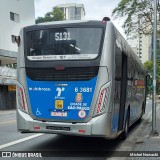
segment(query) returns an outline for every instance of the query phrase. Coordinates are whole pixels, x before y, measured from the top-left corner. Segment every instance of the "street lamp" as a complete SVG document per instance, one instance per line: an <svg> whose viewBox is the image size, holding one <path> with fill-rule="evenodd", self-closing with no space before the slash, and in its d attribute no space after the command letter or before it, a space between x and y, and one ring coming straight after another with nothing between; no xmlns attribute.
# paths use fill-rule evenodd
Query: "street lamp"
<svg viewBox="0 0 160 160"><path fill-rule="evenodd" d="M156 130L156 62L157 54L156 56L157 48L157 0L154 0L154 24L153 39L153 94L152 98L153 96L152 107L152 130L151 134L153 135L157 135L159 133Z"/></svg>

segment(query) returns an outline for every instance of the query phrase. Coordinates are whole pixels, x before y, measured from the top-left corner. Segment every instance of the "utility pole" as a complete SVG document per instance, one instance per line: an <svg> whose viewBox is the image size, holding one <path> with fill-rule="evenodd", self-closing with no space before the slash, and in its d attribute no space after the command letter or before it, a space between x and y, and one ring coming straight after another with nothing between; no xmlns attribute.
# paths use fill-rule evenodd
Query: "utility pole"
<svg viewBox="0 0 160 160"><path fill-rule="evenodd" d="M157 54L156 56L157 50L157 0L154 0L154 24L153 39L153 97L152 101L153 99L152 104L152 133L150 134L154 135L156 135L159 133L156 130L156 64Z"/></svg>

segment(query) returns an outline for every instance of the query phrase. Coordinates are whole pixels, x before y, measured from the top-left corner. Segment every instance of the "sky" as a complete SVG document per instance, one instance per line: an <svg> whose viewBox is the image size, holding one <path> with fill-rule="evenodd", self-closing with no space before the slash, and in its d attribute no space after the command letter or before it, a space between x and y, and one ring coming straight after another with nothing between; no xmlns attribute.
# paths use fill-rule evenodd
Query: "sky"
<svg viewBox="0 0 160 160"><path fill-rule="evenodd" d="M73 3L84 4L86 14L85 17L86 20L102 20L104 16L105 17L110 17L112 22L113 22L116 27L125 38L126 38L124 32L122 28L123 20L117 19L119 20L114 20L112 16L111 17L113 9L115 8L120 1L121 0L34 0L35 2L35 17L43 17L45 14L46 13L52 10L52 8L59 4Z"/></svg>

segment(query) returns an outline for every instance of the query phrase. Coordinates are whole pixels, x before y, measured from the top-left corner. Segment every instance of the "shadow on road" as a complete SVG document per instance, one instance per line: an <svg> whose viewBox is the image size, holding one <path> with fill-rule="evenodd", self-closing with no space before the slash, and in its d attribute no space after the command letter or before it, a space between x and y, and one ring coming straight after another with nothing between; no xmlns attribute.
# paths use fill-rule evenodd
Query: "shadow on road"
<svg viewBox="0 0 160 160"><path fill-rule="evenodd" d="M114 140L106 140L103 138L83 137L71 136L57 135L52 138L51 139L51 135L47 138L48 135L44 135L45 137L45 141L43 141L43 140L36 143L29 148L30 151L50 151L46 154L52 153L52 157L54 153L54 156L62 156L81 157L85 156L85 157L89 156L104 157L111 155L112 153L115 149L122 141L118 139Z"/></svg>

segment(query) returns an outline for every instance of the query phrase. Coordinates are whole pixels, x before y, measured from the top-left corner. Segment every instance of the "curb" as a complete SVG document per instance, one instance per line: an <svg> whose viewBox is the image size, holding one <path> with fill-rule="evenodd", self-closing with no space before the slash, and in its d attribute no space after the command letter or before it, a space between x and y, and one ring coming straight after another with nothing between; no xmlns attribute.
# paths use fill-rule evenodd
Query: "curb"
<svg viewBox="0 0 160 160"><path fill-rule="evenodd" d="M143 139L146 134L145 134L144 130L147 126L149 129L152 121L152 110L145 115L147 116L143 116L143 119L138 126L139 127L135 129L133 133L129 134L129 136L127 138L115 151L133 151L133 150L138 143L143 143ZM110 157L105 160L117 160L115 159L122 160L129 160L133 158L131 157ZM156 110L159 111L160 109L160 104L157 104L156 106ZM148 138L150 135L150 133L148 133ZM135 128L137 126L136 124Z"/></svg>

